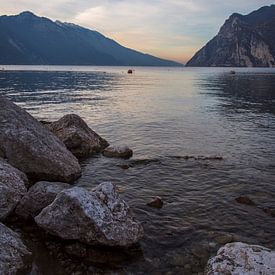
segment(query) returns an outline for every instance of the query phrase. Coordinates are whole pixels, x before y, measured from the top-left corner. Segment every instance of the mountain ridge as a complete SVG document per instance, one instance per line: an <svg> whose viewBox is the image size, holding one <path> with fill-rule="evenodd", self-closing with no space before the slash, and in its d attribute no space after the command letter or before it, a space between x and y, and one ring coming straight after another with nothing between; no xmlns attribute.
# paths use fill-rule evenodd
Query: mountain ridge
<svg viewBox="0 0 275 275"><path fill-rule="evenodd" d="M129 66L183 66L180 63L160 58L125 47L98 32L72 23L62 22L58 20L54 21L46 17L40 17L29 11L25 11L15 15L6 15L0 16L0 64L5 65L96 65Z"/></svg>
<svg viewBox="0 0 275 275"><path fill-rule="evenodd" d="M275 5L265 6L246 15L242 15L234 12L225 22L221 27L217 35L213 38L190 59L186 64L186 66L200 66L205 67L212 66L229 67L227 66L238 67L275 67Z"/></svg>

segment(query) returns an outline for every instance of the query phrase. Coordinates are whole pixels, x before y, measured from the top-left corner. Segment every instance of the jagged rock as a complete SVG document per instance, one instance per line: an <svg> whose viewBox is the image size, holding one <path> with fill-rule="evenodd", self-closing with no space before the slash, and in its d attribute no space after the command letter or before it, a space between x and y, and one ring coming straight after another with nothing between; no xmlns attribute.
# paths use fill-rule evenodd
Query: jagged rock
<svg viewBox="0 0 275 275"><path fill-rule="evenodd" d="M137 242L143 235L143 229L140 223L134 220L128 205L120 198L112 183L102 183L93 190L89 191L80 187L76 187L60 192L52 204L42 210L42 211L35 219L37 224L51 234L67 240L77 240L89 244L97 244L111 246L129 246Z"/></svg>
<svg viewBox="0 0 275 275"><path fill-rule="evenodd" d="M3 97L0 97L0 149L4 154L10 164L27 174L28 177L36 181L41 180L68 182L74 181L76 179L81 175L81 169L77 160L66 148L62 142L38 121L21 108Z"/></svg>
<svg viewBox="0 0 275 275"><path fill-rule="evenodd" d="M31 254L20 238L19 235L1 223L0 224L0 248L1 246L0 253L0 274L7 275L15 274L19 271L24 267L24 261L25 257L30 256Z"/></svg>
<svg viewBox="0 0 275 275"><path fill-rule="evenodd" d="M133 151L127 146L109 146L103 151L103 155L107 157L123 158L127 159L132 157L133 153Z"/></svg>
<svg viewBox="0 0 275 275"><path fill-rule="evenodd" d="M16 214L25 219L33 218L39 214L43 209L53 202L56 197L61 191L70 187L70 185L65 183L55 182L47 182L43 181L37 183L31 187L18 204L16 208Z"/></svg>
<svg viewBox="0 0 275 275"><path fill-rule="evenodd" d="M206 272L207 275L234 274L250 275L261 274L275 274L275 251L271 251L270 249L260 246L255 245L251 245L239 242L227 244L218 250L217 255L209 260L207 265Z"/></svg>
<svg viewBox="0 0 275 275"><path fill-rule="evenodd" d="M109 145L107 141L101 137L91 129L88 126L83 119L82 119L77 115L73 114L69 114L64 116L60 119L58 121L46 124L44 123L66 146L75 156L79 158L84 157L90 156L101 151Z"/></svg>
<svg viewBox="0 0 275 275"><path fill-rule="evenodd" d="M200 50L187 62L186 66L216 66L249 67L275 67L275 5L262 7L262 8L247 15L243 15L235 13L231 15L221 28L218 34Z"/></svg>
<svg viewBox="0 0 275 275"><path fill-rule="evenodd" d="M157 196L158 197L153 198L152 201L151 201L148 203L147 204L148 206L158 208L162 208L163 204L163 202L161 198Z"/></svg>
<svg viewBox="0 0 275 275"><path fill-rule="evenodd" d="M241 196L235 199L236 201L237 202L241 204L247 204L245 205L255 206L255 204L249 197L243 196Z"/></svg>
<svg viewBox="0 0 275 275"><path fill-rule="evenodd" d="M14 209L24 194L26 193L27 189L26 190L27 179L26 175L17 169L8 164L8 163L0 157L0 221L4 220Z"/></svg>

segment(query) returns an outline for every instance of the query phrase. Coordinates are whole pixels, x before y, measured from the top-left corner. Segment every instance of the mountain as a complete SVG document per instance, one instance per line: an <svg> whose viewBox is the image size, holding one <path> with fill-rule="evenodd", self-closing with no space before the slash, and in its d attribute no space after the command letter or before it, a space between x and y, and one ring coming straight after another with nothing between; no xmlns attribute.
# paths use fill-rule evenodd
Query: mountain
<svg viewBox="0 0 275 275"><path fill-rule="evenodd" d="M218 34L201 49L194 56L185 66L200 66L204 67L211 66L219 66L224 67L228 66L239 67L275 67L275 5L263 7L247 15L243 15L235 13L231 15L221 28Z"/></svg>
<svg viewBox="0 0 275 275"><path fill-rule="evenodd" d="M54 21L44 17L39 17L28 11L14 16L0 16L0 64L12 64L16 65L20 64L35 65L109 65L156 66L181 66L181 64L171 61L162 59L127 48L95 31L90 30L73 24Z"/></svg>

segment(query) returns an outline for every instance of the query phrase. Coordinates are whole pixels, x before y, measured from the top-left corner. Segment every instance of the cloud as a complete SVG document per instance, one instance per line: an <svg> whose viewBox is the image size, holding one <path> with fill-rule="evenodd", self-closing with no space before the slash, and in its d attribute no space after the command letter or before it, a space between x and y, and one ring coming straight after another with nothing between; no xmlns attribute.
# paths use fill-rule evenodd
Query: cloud
<svg viewBox="0 0 275 275"><path fill-rule="evenodd" d="M272 4L273 1L251 0L233 0L229 1L211 0L130 0L48 0L43 2L43 6L38 0L0 0L0 14L15 14L25 10L30 10L39 15L63 21L72 22L93 29L97 30L123 44L128 47L134 48L139 50L164 57L172 58L184 62L211 38L217 33L220 27L228 16L234 12L237 12L246 14L264 5Z"/></svg>

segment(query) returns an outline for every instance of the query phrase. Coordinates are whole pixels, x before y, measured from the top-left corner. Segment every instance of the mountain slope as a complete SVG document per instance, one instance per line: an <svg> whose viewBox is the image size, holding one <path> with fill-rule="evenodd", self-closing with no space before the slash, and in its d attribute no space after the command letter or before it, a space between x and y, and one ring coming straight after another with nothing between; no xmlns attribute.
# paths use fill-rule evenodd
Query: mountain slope
<svg viewBox="0 0 275 275"><path fill-rule="evenodd" d="M237 13L231 15L221 28L218 34L211 40L200 50L192 58L185 66L201 66L205 67L210 66L219 66L223 67L227 66L246 67L271 67L275 66L275 5L263 7L245 16Z"/></svg>
<svg viewBox="0 0 275 275"><path fill-rule="evenodd" d="M18 15L12 16L0 16L0 64L23 64L46 65L120 65L153 66L180 66L181 64L171 61L162 59L126 48L99 33L70 23L54 22L49 19L43 17L39 17L30 12L23 12Z"/></svg>

